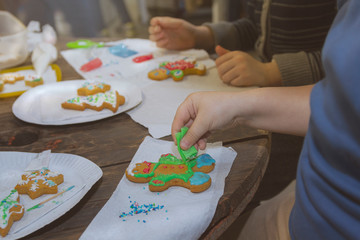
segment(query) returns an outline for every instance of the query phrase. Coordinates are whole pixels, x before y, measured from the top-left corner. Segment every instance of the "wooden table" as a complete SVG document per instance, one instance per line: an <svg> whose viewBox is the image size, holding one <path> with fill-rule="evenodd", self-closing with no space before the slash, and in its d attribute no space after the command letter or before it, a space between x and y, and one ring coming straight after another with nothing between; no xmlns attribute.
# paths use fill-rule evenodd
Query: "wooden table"
<svg viewBox="0 0 360 240"><path fill-rule="evenodd" d="M146 128L136 123L125 113L101 120L87 123L62 126L46 126L30 124L17 119L12 113L11 108L16 98L10 98L0 99L0 151L39 152L49 149L57 153L68 153L82 156L96 163L103 170L103 176L76 206L63 216L41 229L26 237L26 239L78 239L92 220L108 200L118 184L132 158L145 136L149 135ZM208 142L222 141L225 147L231 147L238 153L231 170L226 180L224 194L220 199L214 217L208 228L202 235L202 239L217 239L241 213L254 195L265 171L269 156L270 137L268 132L244 127L224 129L214 132ZM56 63L62 68L63 80L82 79L61 56ZM65 49L65 44L59 43L59 49ZM171 140L170 136L161 139Z"/></svg>

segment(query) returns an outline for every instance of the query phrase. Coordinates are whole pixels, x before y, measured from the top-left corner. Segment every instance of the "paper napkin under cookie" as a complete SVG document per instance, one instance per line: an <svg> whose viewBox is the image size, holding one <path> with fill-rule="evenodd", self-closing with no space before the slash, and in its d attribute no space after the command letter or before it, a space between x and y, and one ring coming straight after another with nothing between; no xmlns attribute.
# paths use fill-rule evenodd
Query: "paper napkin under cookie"
<svg viewBox="0 0 360 240"><path fill-rule="evenodd" d="M109 200L90 224L81 237L82 240L99 239L144 239L153 240L198 239L208 226L213 218L219 199L222 195L224 190L225 179L229 172L233 162L237 154L233 149L222 147L220 142L219 143L209 144L205 152L210 154L216 161L215 169L209 174L212 180L212 184L210 188L201 193L191 193L188 189L180 187L172 187L163 192L158 193L149 191L147 182L143 184L130 182L124 175L117 188ZM146 137L131 161L131 165L145 160L152 162L158 160L161 154L166 153L174 153L178 158L177 149L173 142L154 139L150 137Z"/></svg>

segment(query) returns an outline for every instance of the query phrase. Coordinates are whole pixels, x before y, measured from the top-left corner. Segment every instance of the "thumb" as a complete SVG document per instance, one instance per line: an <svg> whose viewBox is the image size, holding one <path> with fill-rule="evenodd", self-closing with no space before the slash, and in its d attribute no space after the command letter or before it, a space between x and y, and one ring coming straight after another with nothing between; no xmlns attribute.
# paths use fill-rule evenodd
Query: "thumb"
<svg viewBox="0 0 360 240"><path fill-rule="evenodd" d="M188 149L200 140L200 139L206 132L206 128L205 130L202 126L198 126L199 124L197 123L202 121L197 121L197 119L195 119L195 120L184 137L183 138L180 143L180 146L183 150L187 150Z"/></svg>
<svg viewBox="0 0 360 240"><path fill-rule="evenodd" d="M230 51L224 48L219 45L217 45L215 49L216 52L218 56L221 56L229 52L230 52Z"/></svg>

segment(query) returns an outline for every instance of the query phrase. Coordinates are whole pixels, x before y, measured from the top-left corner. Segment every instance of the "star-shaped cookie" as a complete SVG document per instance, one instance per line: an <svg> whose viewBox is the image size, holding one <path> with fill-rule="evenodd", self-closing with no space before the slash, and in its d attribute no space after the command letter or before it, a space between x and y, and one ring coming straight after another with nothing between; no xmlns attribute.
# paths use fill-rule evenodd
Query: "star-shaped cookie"
<svg viewBox="0 0 360 240"><path fill-rule="evenodd" d="M51 171L47 168L41 168L43 169L32 171L26 171L22 176L22 180L19 181L15 188L20 194L28 194L31 199L34 199L44 194L53 194L57 193L58 189L58 185L64 181L63 175L56 172Z"/></svg>

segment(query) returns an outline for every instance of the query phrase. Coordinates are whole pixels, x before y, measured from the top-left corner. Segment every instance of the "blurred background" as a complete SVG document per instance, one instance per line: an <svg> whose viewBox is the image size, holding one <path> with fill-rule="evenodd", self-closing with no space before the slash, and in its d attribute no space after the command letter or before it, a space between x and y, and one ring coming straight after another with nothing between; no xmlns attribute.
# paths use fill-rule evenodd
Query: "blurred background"
<svg viewBox="0 0 360 240"><path fill-rule="evenodd" d="M40 25L49 24L55 28L59 37L63 36L84 37L140 37L147 38L147 29L149 21L153 16L171 16L185 19L195 24L199 24L212 21L213 22L233 20L238 19L242 14L242 0L138 0L0 0L0 10L5 10L10 12L21 20L26 26L32 20L40 21Z"/></svg>

